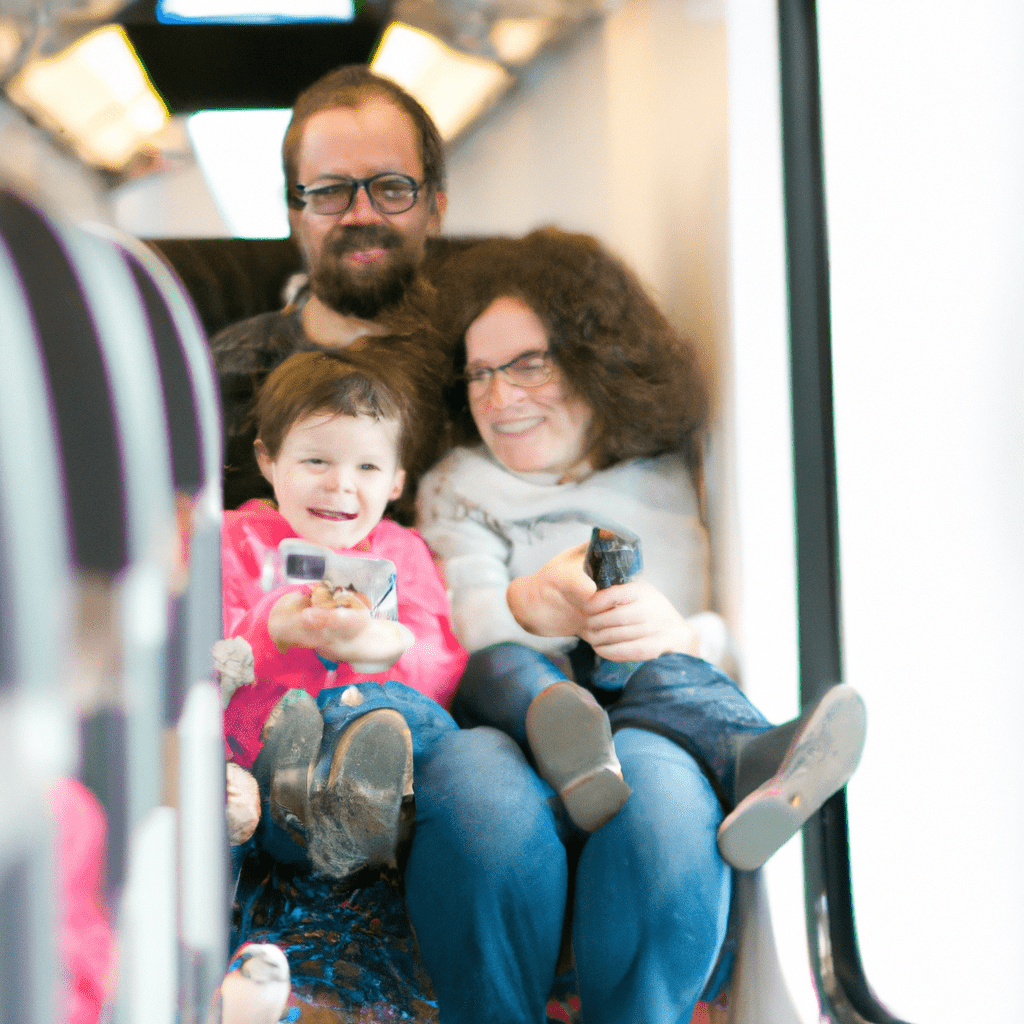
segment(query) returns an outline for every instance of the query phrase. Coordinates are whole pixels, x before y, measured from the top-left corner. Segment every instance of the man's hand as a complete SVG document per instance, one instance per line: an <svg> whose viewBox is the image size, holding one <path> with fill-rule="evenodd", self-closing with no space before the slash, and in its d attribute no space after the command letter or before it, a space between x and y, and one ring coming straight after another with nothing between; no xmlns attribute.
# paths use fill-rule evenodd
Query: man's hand
<svg viewBox="0 0 1024 1024"><path fill-rule="evenodd" d="M368 610L361 608L335 607L314 607L309 589L287 592L274 605L269 616L268 632L281 652L293 647L308 648L330 661L347 663L356 666L373 666L373 671L382 671L391 666L413 642L412 633L400 623L371 617Z"/></svg>
<svg viewBox="0 0 1024 1024"><path fill-rule="evenodd" d="M556 556L531 575L514 579L506 591L506 598L513 615L522 627L533 634L543 636L579 636L586 625L586 602L596 593L596 585L583 568L588 543L583 543Z"/></svg>

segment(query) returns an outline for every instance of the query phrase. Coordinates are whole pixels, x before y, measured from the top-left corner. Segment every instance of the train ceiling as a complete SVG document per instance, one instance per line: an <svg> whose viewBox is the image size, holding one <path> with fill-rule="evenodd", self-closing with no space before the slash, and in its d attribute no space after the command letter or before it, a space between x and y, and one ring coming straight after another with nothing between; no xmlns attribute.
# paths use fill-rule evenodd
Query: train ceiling
<svg viewBox="0 0 1024 1024"><path fill-rule="evenodd" d="M453 126L445 135L452 138L501 95L538 51L574 32L579 26L618 7L624 0L352 0L354 15L348 20L277 23L167 23L157 17L157 0L0 0L0 81L7 98L87 162L121 174L168 115L216 109L288 108L300 91L327 71L344 64L369 62L413 92L433 114L437 95L471 91L474 74L463 72L468 61L492 67L479 78L479 101L466 112L436 112ZM128 61L144 86L146 76L158 95L102 98L98 80L107 66ZM425 70L415 69L408 45L384 60L382 38L394 36L396 27L411 32L437 49ZM122 32L123 60L97 44L94 36ZM67 119L53 104L81 108ZM113 127L116 107L126 126ZM94 144L87 136L106 135Z"/></svg>
<svg viewBox="0 0 1024 1024"><path fill-rule="evenodd" d="M258 108L289 108L300 91L328 71L343 64L368 62L391 16L391 2L365 2L352 21L298 22L283 24L169 24L158 22L155 12L156 0L137 0L126 7L117 17L170 113L188 113L205 109Z"/></svg>

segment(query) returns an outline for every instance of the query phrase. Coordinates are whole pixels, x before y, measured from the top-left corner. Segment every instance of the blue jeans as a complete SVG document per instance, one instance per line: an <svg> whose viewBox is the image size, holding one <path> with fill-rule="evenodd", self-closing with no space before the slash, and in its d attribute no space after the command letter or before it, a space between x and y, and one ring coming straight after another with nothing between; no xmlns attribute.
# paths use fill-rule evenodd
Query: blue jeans
<svg viewBox="0 0 1024 1024"><path fill-rule="evenodd" d="M732 681L706 662L684 655L667 655L639 667L618 695L598 695L609 707L616 751L633 794L617 816L589 837L572 825L552 789L533 772L526 753L525 712L534 695L565 676L545 657L518 644L500 644L472 655L453 710L464 731L444 737L417 773L417 828L406 870L407 907L440 1003L442 1024L495 1020L510 1024L540 1024L552 984L567 908L571 914L572 938L585 1020L590 1024L640 1020L654 1024L685 1022L716 972L726 931L732 875L717 851L716 834L724 812L733 806L734 738L758 734L770 727Z"/></svg>
<svg viewBox="0 0 1024 1024"><path fill-rule="evenodd" d="M445 734L417 772L417 826L405 875L408 911L439 1001L442 1024L542 1024L554 977L569 895L570 863L576 867L571 930L584 1016L588 1024L621 1024L625 1021L666 1024L688 1021L716 966L726 930L733 876L717 852L716 833L723 814L715 792L693 758L675 742L655 733L626 727L615 734L615 746L633 795L615 818L589 837L572 827L552 789L535 774L517 743L499 731L484 727Z"/></svg>
<svg viewBox="0 0 1024 1024"><path fill-rule="evenodd" d="M400 712L409 726L412 738L414 766L414 778L419 763L433 748L441 737L457 728L455 721L437 701L400 682L390 681L383 684L375 683L355 684L364 702L354 708L341 702L341 695L348 687L328 688L321 691L316 700L324 719L324 738L332 749L338 738L353 721L371 711L383 708L391 708Z"/></svg>
<svg viewBox="0 0 1024 1024"><path fill-rule="evenodd" d="M577 682L589 688L608 711L613 731L633 727L662 734L687 750L702 768L727 813L735 804L735 739L759 734L771 727L730 678L709 663L685 654L669 654L640 665L619 692L610 692L577 675ZM524 720L531 701L548 686L567 678L555 665L538 652L517 643L500 643L472 654L453 705L454 718L464 728L487 724L511 736L528 754Z"/></svg>

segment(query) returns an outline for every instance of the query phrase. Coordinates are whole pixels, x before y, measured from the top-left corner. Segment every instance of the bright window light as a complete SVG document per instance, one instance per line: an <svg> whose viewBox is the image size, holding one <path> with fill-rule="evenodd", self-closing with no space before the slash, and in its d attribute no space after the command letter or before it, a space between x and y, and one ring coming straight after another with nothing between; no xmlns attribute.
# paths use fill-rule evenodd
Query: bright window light
<svg viewBox="0 0 1024 1024"><path fill-rule="evenodd" d="M156 11L158 21L165 23L259 23L268 24L286 22L334 21L352 21L355 13L353 0L243 0L158 0Z"/></svg>
<svg viewBox="0 0 1024 1024"><path fill-rule="evenodd" d="M257 110L209 110L191 115L187 121L187 131L198 163L223 220L235 237L254 238L281 238L289 234L281 153L282 142L291 114L290 109Z"/></svg>
<svg viewBox="0 0 1024 1024"><path fill-rule="evenodd" d="M168 118L166 108L153 89L127 37L119 26L108 26L85 36L54 57L32 62L17 75L8 88L10 99L65 136L87 162L113 170L122 169L144 143L162 129Z"/></svg>
<svg viewBox="0 0 1024 1024"><path fill-rule="evenodd" d="M433 35L400 22L393 22L386 30L371 65L373 71L394 81L409 91L431 115L445 140L452 139L491 106L512 84L513 78L501 65L488 59L461 53L447 46Z"/></svg>

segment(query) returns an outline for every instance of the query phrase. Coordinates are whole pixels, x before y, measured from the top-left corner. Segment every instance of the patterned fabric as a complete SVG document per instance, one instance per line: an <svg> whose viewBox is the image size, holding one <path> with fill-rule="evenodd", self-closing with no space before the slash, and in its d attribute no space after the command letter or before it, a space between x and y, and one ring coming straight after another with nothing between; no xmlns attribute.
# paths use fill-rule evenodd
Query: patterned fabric
<svg viewBox="0 0 1024 1024"><path fill-rule="evenodd" d="M273 943L284 949L292 975L292 992L282 1021L294 1024L393 1024L397 1022L436 1024L439 1011L408 920L398 874L392 869L369 869L343 882L253 856L243 864L232 920L232 949L248 943ZM546 1009L547 1024L583 1024L574 969L558 976ZM708 1019L707 1004L697 1004L693 1024L704 1024Z"/></svg>
<svg viewBox="0 0 1024 1024"><path fill-rule="evenodd" d="M281 947L288 959L292 977L292 992L285 1020L323 1024L390 1024L395 1021L434 1024L438 1019L437 1003L419 957L418 949L407 918L397 872L391 869L369 869L343 882L253 856L243 866L232 920L232 947L236 949L245 942L272 943Z"/></svg>
<svg viewBox="0 0 1024 1024"><path fill-rule="evenodd" d="M398 874L390 869L369 869L343 882L251 855L243 866L233 911L232 948L237 949L246 943L272 943L284 949L292 974L292 992L283 1021L325 1024L390 1024L394 1022L437 1023L439 1011L407 918ZM559 976L547 1008L549 1024L581 1024L580 1007L574 970Z"/></svg>

